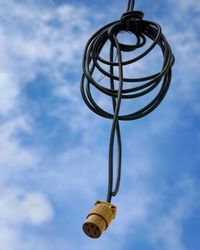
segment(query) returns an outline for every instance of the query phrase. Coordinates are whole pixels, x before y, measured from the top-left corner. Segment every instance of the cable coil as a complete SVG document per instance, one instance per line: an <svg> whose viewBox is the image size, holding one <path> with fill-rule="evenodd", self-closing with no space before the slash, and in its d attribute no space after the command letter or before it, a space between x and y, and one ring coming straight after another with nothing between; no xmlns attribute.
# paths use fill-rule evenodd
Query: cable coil
<svg viewBox="0 0 200 250"><path fill-rule="evenodd" d="M172 74L172 69L175 59L169 44L163 34L159 24L149 21L143 19L144 13L140 11L134 11L134 1L128 1L127 11L122 16L120 20L108 24L96 32L88 41L85 48L83 58L83 73L81 81L81 92L83 99L87 105L92 111L101 116L113 120L111 130L109 150L109 164L108 185L107 202L111 202L111 198L116 195L119 189L121 174L121 154L122 148L119 121L122 120L127 121L142 118L154 110L161 102L165 96L170 85ZM124 68L128 65L132 65L143 58L151 52L158 45L162 51L163 61L161 71L155 74L139 78L129 78L124 76ZM148 94L157 88L159 89L156 95L148 104L136 111L126 114L120 115L120 107L122 100L139 98ZM112 98L113 112L109 112L98 105L92 95L91 85L100 92ZM115 135L117 139L118 157L116 182L113 189L113 155ZM136 43L132 45L120 42L117 36L124 31L135 35ZM146 50L130 59L123 60L123 53L127 52L132 52L145 46L148 43ZM101 85L100 81L96 80L95 76L97 72L101 73L109 82L109 87ZM102 57L102 51L109 43L109 60ZM151 41L150 46L148 41ZM116 52L116 59L114 55Z"/></svg>

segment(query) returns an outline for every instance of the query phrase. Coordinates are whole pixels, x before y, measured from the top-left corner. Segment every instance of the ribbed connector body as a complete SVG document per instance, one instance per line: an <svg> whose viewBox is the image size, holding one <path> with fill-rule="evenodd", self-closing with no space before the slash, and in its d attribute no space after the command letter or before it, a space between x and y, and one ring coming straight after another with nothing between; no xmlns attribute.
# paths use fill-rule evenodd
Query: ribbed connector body
<svg viewBox="0 0 200 250"><path fill-rule="evenodd" d="M117 207L112 204L107 202L101 201L97 201L95 204L95 205L87 217L85 222L83 225L83 230L87 236L91 237L92 238L99 238L103 232L104 231L105 231L115 217L116 215Z"/></svg>

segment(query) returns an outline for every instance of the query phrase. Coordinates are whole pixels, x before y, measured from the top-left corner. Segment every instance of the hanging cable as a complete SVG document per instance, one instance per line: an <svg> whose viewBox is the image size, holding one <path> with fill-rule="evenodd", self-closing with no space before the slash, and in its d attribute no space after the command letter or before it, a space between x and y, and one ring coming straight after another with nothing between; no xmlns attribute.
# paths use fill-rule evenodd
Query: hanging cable
<svg viewBox="0 0 200 250"><path fill-rule="evenodd" d="M135 0L128 0L128 2L126 12L131 11L133 11L134 10Z"/></svg>
<svg viewBox="0 0 200 250"><path fill-rule="evenodd" d="M106 25L99 30L90 38L85 47L82 66L83 71L80 88L83 99L89 108L98 115L112 120L110 136L108 166L108 185L106 202L110 204L112 197L116 195L119 189L121 176L122 144L121 145L120 121L127 121L139 119L151 113L161 102L165 96L170 85L172 74L172 69L175 59L169 44L162 32L161 27L157 23L143 19L144 13L140 11L133 11L134 7L135 1L128 0L127 11L122 15L121 19ZM160 48L163 59L161 70L156 73L137 78L131 77L127 77L124 70L128 66L132 66L153 51L156 47ZM124 114L120 114L120 109L122 101L137 99L143 96L150 95L155 89L158 93L145 105L137 110ZM110 97L112 101L112 112L100 106L94 98L92 88L101 94ZM135 44L127 44L119 41L118 35L124 31L130 33L135 36L136 40ZM117 143L117 157L116 180L113 186L114 166L114 146L115 138ZM108 48L109 45L109 60L103 57L104 48ZM85 233L93 230L88 221L84 226ZM101 84L97 77L98 72L101 76L101 80L104 79L107 84L105 85ZM123 59L123 53L127 54L130 53L133 57L129 59ZM132 52L145 48L134 56ZM114 53L116 53L116 61L114 58ZM95 234L92 236L88 233L89 236L95 237Z"/></svg>

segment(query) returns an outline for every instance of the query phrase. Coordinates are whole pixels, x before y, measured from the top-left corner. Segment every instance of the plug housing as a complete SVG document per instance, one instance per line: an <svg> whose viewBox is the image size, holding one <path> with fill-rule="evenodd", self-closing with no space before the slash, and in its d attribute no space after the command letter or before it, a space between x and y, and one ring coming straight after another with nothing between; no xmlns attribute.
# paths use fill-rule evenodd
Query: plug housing
<svg viewBox="0 0 200 250"><path fill-rule="evenodd" d="M87 217L85 222L82 227L85 234L90 237L93 238L99 238L102 234L108 227L114 218L115 218L117 209L116 206L108 202L102 201L96 201L95 205Z"/></svg>

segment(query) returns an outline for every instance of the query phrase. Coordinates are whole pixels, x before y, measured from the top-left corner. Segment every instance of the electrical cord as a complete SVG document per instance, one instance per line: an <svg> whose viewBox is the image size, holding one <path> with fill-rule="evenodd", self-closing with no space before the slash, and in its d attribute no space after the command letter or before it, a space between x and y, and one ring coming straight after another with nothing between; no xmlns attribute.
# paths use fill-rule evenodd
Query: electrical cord
<svg viewBox="0 0 200 250"><path fill-rule="evenodd" d="M169 44L162 32L161 28L158 24L151 21L143 20L144 13L140 11L133 11L134 7L135 1L128 0L126 12L122 15L121 19L106 25L100 29L90 38L85 47L82 66L83 71L80 88L83 99L88 107L97 114L108 119L112 119L112 124L110 136L108 170L108 179L107 202L111 202L112 197L116 195L119 189L121 176L122 146L121 141L120 126L119 121L126 121L139 119L147 115L155 109L161 102L165 96L170 85L172 74L172 69L175 59ZM132 65L150 53L158 45L162 51L163 61L161 72L147 76L138 78L128 78L124 76L124 67L128 65ZM159 89L155 97L146 105L137 111L122 115L120 113L120 107L122 100L135 99L148 94L155 89ZM98 105L92 95L91 85L103 94L112 98L112 104L113 112L107 111ZM137 41L134 45L120 43L117 35L123 31L129 32L135 35ZM122 54L126 52L132 52L146 45L148 40L152 42L145 51L133 58L124 60ZM117 140L117 172L115 184L113 188L113 162L114 146L115 136ZM95 78L96 72L100 72L110 83L110 87L106 87L102 85ZM101 55L104 48L109 42L110 50L109 60L102 57ZM116 52L117 60L114 60L114 52ZM110 67L108 71L106 67Z"/></svg>
<svg viewBox="0 0 200 250"><path fill-rule="evenodd" d="M135 1L133 0L128 0L128 2L126 12L131 11L133 11L135 3Z"/></svg>

